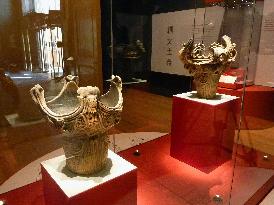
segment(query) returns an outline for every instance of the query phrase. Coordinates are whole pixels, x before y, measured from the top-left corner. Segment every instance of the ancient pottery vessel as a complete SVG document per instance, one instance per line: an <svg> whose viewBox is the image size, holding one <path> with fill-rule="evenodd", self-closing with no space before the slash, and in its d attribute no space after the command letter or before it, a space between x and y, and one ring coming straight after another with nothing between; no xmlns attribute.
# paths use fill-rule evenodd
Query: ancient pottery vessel
<svg viewBox="0 0 274 205"><path fill-rule="evenodd" d="M231 38L227 36L222 37L224 44L215 43L215 42L210 45L208 55L205 54L205 45L200 43L194 44L193 39L190 39L188 43L184 44L182 48L179 52L179 56L180 60L184 63L185 68L194 76L194 82L196 86L197 92L198 97L203 98L209 99L215 97L218 83L221 76L235 59L238 52L235 50L236 44L231 42Z"/></svg>
<svg viewBox="0 0 274 205"><path fill-rule="evenodd" d="M78 77L74 76L67 76L64 81L64 85L62 90L56 97L51 100L46 102L43 88L39 85L35 85L30 91L32 97L36 104L38 104L41 110L56 127L65 133L65 138L63 146L66 158L66 165L69 170L78 174L84 175L96 173L104 168L107 162L108 150L108 145L107 130L119 122L121 115L123 105L122 90L122 84L120 76L113 76L111 82L109 91L104 95L100 95L99 88L90 86L84 87L78 87Z"/></svg>

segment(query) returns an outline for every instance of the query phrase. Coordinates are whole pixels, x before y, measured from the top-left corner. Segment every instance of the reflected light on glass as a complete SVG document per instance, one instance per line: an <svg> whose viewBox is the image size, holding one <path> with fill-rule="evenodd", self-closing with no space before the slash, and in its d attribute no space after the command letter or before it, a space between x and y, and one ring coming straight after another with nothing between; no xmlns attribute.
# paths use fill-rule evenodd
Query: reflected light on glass
<svg viewBox="0 0 274 205"><path fill-rule="evenodd" d="M268 161L269 160L269 156L268 155L264 155L263 158L263 160Z"/></svg>
<svg viewBox="0 0 274 205"><path fill-rule="evenodd" d="M15 76L10 78L14 79L32 79L32 77L28 76ZM1 204L0 203L0 205L1 205Z"/></svg>
<svg viewBox="0 0 274 205"><path fill-rule="evenodd" d="M213 197L213 201L217 204L219 204L223 202L222 197L220 195L216 195Z"/></svg>

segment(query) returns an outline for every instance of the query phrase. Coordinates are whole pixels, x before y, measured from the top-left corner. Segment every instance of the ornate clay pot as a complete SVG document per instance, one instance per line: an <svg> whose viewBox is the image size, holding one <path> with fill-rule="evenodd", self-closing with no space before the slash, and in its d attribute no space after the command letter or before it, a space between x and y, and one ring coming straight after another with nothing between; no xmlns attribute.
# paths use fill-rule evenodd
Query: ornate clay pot
<svg viewBox="0 0 274 205"><path fill-rule="evenodd" d="M90 86L84 87L78 87L78 77L72 76L67 76L65 79L64 86L60 93L53 99L47 102L45 100L43 88L39 85L34 86L30 92L34 101L39 105L43 113L47 115L50 121L65 133L65 138L63 146L66 158L66 165L68 169L75 173L83 175L96 173L104 168L107 162L108 150L108 145L107 130L119 122L121 117L123 100L121 90L122 92L122 83L120 77L116 76L112 77L110 89L106 94L101 96L98 88Z"/></svg>
<svg viewBox="0 0 274 205"><path fill-rule="evenodd" d="M193 38L188 43L184 44L182 48L179 52L179 56L181 60L184 64L185 68L189 70L189 73L193 75L198 97L203 98L210 99L215 97L218 83L221 76L235 59L238 52L235 50L236 44L231 42L231 39L227 36L223 36L222 38L224 41L224 45L217 43L212 43L209 47L209 55L204 55L205 48L204 44L194 44Z"/></svg>

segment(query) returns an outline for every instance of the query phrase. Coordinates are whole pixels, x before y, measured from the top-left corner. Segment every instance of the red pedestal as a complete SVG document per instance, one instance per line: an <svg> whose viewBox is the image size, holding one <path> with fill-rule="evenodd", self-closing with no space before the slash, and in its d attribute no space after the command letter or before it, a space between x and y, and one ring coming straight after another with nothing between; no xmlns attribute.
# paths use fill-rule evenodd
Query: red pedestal
<svg viewBox="0 0 274 205"><path fill-rule="evenodd" d="M231 158L231 153L235 132L235 108L237 104L238 98L226 95L218 95L216 99L212 100L200 99L196 97L196 92L186 93L174 96L173 99L172 120L171 137L171 148L170 152L171 156L196 168L207 173L211 171Z"/></svg>
<svg viewBox="0 0 274 205"><path fill-rule="evenodd" d="M98 174L91 176L78 176L65 169L65 157L61 156L44 162L42 164L42 176L44 191L45 204L48 205L101 205L110 205L108 204L117 205L137 205L137 171L136 167L112 152L109 151L109 159L111 159L108 167Z"/></svg>
<svg viewBox="0 0 274 205"><path fill-rule="evenodd" d="M245 89L244 105L244 109L241 127L241 129L249 129L251 130L266 129L273 126L274 116L274 88L263 86L259 86L253 85L255 86L250 86ZM244 91L243 89L232 90L230 89L218 88L218 93L221 93L229 95L233 95L241 97ZM240 107L240 104L237 106Z"/></svg>

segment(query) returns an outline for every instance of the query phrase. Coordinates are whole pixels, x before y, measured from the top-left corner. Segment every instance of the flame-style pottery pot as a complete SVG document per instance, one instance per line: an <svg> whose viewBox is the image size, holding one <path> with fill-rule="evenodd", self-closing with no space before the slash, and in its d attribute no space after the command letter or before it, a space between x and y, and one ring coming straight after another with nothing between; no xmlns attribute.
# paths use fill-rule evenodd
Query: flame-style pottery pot
<svg viewBox="0 0 274 205"><path fill-rule="evenodd" d="M236 44L231 42L231 38L227 36L222 36L225 45L213 42L209 47L209 54L205 56L205 45L200 43L194 44L193 39L190 39L188 43L184 44L182 48L179 52L179 59L183 62L185 67L194 78L194 82L196 86L197 92L198 97L203 98L210 99L215 97L218 83L221 76L227 69L235 59L237 55L237 51L235 50Z"/></svg>
<svg viewBox="0 0 274 205"><path fill-rule="evenodd" d="M78 87L78 77L69 75L65 78L63 88L57 96L51 100L46 102L43 88L39 85L35 85L30 91L32 97L36 104L38 104L41 110L56 127L65 133L65 138L63 146L66 158L66 165L69 170L77 174L86 175L95 173L103 169L107 165L108 147L108 140L106 132L109 129L120 121L123 104L122 89L122 82L120 76L113 76L111 82L109 91L104 95L100 95L99 88L90 86L84 87Z"/></svg>

